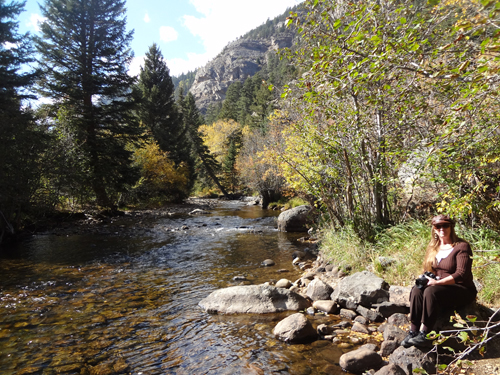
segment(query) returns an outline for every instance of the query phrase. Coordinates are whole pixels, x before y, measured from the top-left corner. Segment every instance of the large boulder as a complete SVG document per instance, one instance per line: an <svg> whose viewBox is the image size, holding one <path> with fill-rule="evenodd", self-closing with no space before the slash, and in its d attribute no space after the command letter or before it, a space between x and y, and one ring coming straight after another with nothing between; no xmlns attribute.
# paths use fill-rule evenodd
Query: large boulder
<svg viewBox="0 0 500 375"><path fill-rule="evenodd" d="M352 307L354 305L361 305L368 308L375 304L384 302L389 300L389 286L383 279L368 271L362 271L346 277L340 281L331 296L331 299L338 302L342 307Z"/></svg>
<svg viewBox="0 0 500 375"><path fill-rule="evenodd" d="M343 354L340 358L339 363L340 367L345 371L357 374L372 369L377 369L381 366L383 362L382 358L379 354L372 350L365 348L359 348L359 349Z"/></svg>
<svg viewBox="0 0 500 375"><path fill-rule="evenodd" d="M389 289L389 295L390 293L389 301L398 305L403 305L408 307L408 309L410 305L409 298L412 287L398 286L391 285Z"/></svg>
<svg viewBox="0 0 500 375"><path fill-rule="evenodd" d="M394 364L400 367L404 371L406 375L414 375L414 370L419 368L424 369L427 373L432 374L436 374L436 358L435 353L427 353L413 346L409 348L405 348L401 346L391 354L389 358L389 362Z"/></svg>
<svg viewBox="0 0 500 375"><path fill-rule="evenodd" d="M285 211L280 214L278 218L278 230L284 232L307 232L308 228L306 226L310 219L310 215L312 211L312 207L308 205L303 205Z"/></svg>
<svg viewBox="0 0 500 375"><path fill-rule="evenodd" d="M314 278L307 286L306 295L314 301L321 300L328 300L333 291L333 288L318 278Z"/></svg>
<svg viewBox="0 0 500 375"><path fill-rule="evenodd" d="M291 315L279 322L273 330L273 334L280 340L290 343L301 343L315 341L318 337L318 333L304 315L300 313Z"/></svg>
<svg viewBox="0 0 500 375"><path fill-rule="evenodd" d="M199 302L200 306L210 313L272 313L290 310L296 311L305 309L311 305L308 300L300 295L287 289L266 285L251 285L247 286L235 286L214 291L208 296Z"/></svg>

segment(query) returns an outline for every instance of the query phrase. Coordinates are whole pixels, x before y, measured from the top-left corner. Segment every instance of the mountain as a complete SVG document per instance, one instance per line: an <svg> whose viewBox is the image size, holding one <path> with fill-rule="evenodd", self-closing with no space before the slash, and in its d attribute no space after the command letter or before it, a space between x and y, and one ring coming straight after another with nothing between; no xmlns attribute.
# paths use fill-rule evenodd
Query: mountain
<svg viewBox="0 0 500 375"><path fill-rule="evenodd" d="M294 43L295 33L285 27L286 18L290 11L295 11L295 7L286 11L285 13L249 32L235 41L228 44L218 56L196 71L195 79L189 89L194 96L199 109L204 115L209 106L223 101L229 86L236 81L243 82L263 69L267 64L271 55L281 48L291 47Z"/></svg>

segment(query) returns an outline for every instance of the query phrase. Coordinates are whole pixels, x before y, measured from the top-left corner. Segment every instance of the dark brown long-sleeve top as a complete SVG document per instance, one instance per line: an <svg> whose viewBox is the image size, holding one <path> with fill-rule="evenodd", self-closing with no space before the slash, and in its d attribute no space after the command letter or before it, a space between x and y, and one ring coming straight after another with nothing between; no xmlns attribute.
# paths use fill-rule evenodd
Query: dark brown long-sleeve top
<svg viewBox="0 0 500 375"><path fill-rule="evenodd" d="M450 275L454 278L456 284L461 284L469 288L476 289L473 282L472 267L473 260L472 259L472 251L470 245L466 242L459 242L454 247L451 253L446 258L442 259L439 263L435 262L434 267L435 274L442 279Z"/></svg>

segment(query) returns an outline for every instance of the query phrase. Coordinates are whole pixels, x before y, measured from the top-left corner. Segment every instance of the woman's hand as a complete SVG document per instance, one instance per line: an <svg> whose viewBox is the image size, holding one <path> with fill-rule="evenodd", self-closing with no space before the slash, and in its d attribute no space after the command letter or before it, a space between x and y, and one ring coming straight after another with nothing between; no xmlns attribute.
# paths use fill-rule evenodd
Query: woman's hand
<svg viewBox="0 0 500 375"><path fill-rule="evenodd" d="M455 284L455 280L454 279L451 275L439 280L431 279L429 279L427 286L438 285L450 285Z"/></svg>
<svg viewBox="0 0 500 375"><path fill-rule="evenodd" d="M439 285L438 280L430 278L428 282L427 286L438 285Z"/></svg>

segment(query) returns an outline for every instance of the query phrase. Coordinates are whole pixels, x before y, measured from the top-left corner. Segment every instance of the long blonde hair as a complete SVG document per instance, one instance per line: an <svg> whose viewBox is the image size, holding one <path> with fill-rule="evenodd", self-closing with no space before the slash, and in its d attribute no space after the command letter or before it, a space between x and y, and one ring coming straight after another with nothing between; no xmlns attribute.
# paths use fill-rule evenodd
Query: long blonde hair
<svg viewBox="0 0 500 375"><path fill-rule="evenodd" d="M431 221L431 240L427 247L426 254L424 258L423 266L423 270L426 271L433 272L433 267L435 264L435 258L439 250L440 246L440 241L439 237L434 231L434 224L442 222L449 223L451 228L450 235L451 241L453 246L460 242L465 242L464 240L458 237L455 231L455 222L447 215L439 215L434 217Z"/></svg>

